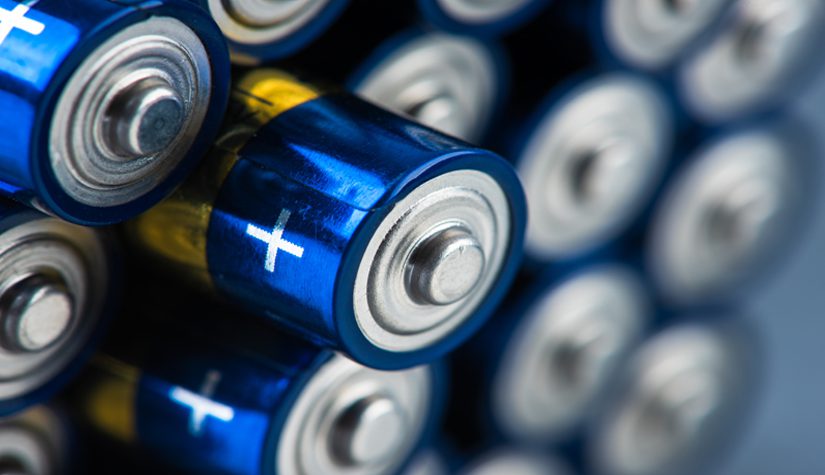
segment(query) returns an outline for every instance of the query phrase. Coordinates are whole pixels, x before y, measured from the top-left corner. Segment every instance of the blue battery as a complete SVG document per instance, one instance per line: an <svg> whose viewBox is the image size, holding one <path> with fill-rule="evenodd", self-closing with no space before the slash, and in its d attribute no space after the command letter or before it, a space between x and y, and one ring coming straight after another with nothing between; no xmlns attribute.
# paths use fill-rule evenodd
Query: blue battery
<svg viewBox="0 0 825 475"><path fill-rule="evenodd" d="M516 29L528 22L536 16L554 0L522 0L510 1L482 2L463 0L418 0L418 5L423 17L437 27L461 34L479 36L500 36Z"/></svg>
<svg viewBox="0 0 825 475"><path fill-rule="evenodd" d="M454 387L447 418L449 434L464 447L472 449L505 442L541 450L569 441L578 435L602 401L617 370L623 363L626 356L646 332L654 313L653 302L638 273L627 265L613 261L597 261L580 266L546 272L537 279L527 280L512 292L505 304L481 331L453 354L449 361Z"/></svg>
<svg viewBox="0 0 825 475"><path fill-rule="evenodd" d="M354 473L385 474L400 469L434 429L443 401L443 375L428 365L391 373L369 369L328 350L320 349L254 321L241 325L212 308L180 299L161 310L142 315L142 309L128 317L136 317L115 332L108 348L94 360L89 370L73 387L69 398L77 415L101 435L145 455L145 464L165 471L172 467L186 473L234 475L296 474L327 475Z"/></svg>
<svg viewBox="0 0 825 475"><path fill-rule="evenodd" d="M324 33L339 17L351 0L335 0L284 2L260 2L245 0L191 0L208 10L221 29L229 45L233 61L242 64L252 65L284 58L298 52Z"/></svg>
<svg viewBox="0 0 825 475"><path fill-rule="evenodd" d="M73 377L89 357L105 329L119 296L119 267L113 247L112 236L101 230L74 225L40 213L9 201L0 201L0 287L0 363L4 376L0 384L0 416L8 415L49 399Z"/></svg>
<svg viewBox="0 0 825 475"><path fill-rule="evenodd" d="M219 127L228 94L229 65L227 49L216 25L200 8L181 1L36 0L28 1L0 0L0 172L0 193L64 219L83 225L99 225L122 221L149 208L169 193L195 165Z"/></svg>
<svg viewBox="0 0 825 475"><path fill-rule="evenodd" d="M167 270L173 269L241 306L318 344L337 349L367 366L385 369L407 367L436 359L466 339L487 319L504 294L518 267L525 218L523 193L512 167L496 155L432 131L345 93L322 93L276 70L258 70L247 75L236 87L234 108L212 154L193 178L167 201L129 224L127 235Z"/></svg>

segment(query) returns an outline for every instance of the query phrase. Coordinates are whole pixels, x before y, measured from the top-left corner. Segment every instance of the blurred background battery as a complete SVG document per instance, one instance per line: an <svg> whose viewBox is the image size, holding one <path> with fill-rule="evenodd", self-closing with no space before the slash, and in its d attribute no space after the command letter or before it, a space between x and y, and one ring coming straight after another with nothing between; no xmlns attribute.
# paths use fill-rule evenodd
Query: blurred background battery
<svg viewBox="0 0 825 475"><path fill-rule="evenodd" d="M15 475L58 475L70 473L81 473L72 470L74 458L73 450L75 442L69 421L61 408L54 404L34 406L17 415L0 419L0 469L4 474Z"/></svg>
<svg viewBox="0 0 825 475"><path fill-rule="evenodd" d="M512 167L493 153L472 147L418 125L345 93L322 93L276 70L257 70L241 79L235 92L234 114L203 167L174 196L130 224L127 235L167 270L175 270L224 297L316 343L334 348L368 366L385 369L407 367L431 361L460 344L487 319L511 282L519 262L525 218L523 193Z"/></svg>
<svg viewBox="0 0 825 475"><path fill-rule="evenodd" d="M109 236L101 231L70 224L8 202L1 202L0 207L0 415L10 414L51 397L74 375L93 350L119 297L119 279Z"/></svg>
<svg viewBox="0 0 825 475"><path fill-rule="evenodd" d="M550 3L557 0L417 0L420 11L426 20L439 28L461 34L480 36L492 36L505 34L521 26L532 19Z"/></svg>
<svg viewBox="0 0 825 475"><path fill-rule="evenodd" d="M642 229L643 241L630 239L630 247L643 250L643 263L653 288L666 306L683 307L712 305L741 299L760 278L771 272L801 236L814 201L816 186L812 179L817 169L815 144L804 122L788 117L754 123L710 134L682 158L667 180Z"/></svg>
<svg viewBox="0 0 825 475"><path fill-rule="evenodd" d="M444 395L443 374L426 365L392 373L366 368L332 351L320 349L253 320L242 326L223 310L187 296L178 300L168 299L163 309L155 309L147 302L134 304L106 348L77 383L68 397L79 418L102 434L154 460L158 471L175 469L186 473L234 475L247 474L315 475L396 473L430 435L440 416Z"/></svg>
<svg viewBox="0 0 825 475"><path fill-rule="evenodd" d="M757 335L752 327L732 313L684 315L661 328L635 352L629 364L621 373L621 380L605 409L601 411L584 442L586 460L580 470L597 475L680 475L708 473L709 467L727 454L732 444L744 430L755 403L761 371L761 349Z"/></svg>
<svg viewBox="0 0 825 475"><path fill-rule="evenodd" d="M544 452L528 450L517 446L510 447L506 446L501 446L490 449L466 463L464 467L457 472L460 475L498 475L502 474L513 475L572 475L570 468L560 459L554 457Z"/></svg>
<svg viewBox="0 0 825 475"><path fill-rule="evenodd" d="M825 39L825 3L818 0L734 0L720 24L679 68L679 94L688 112L701 121L712 123L733 121L779 108L802 89L821 68L821 62L813 59Z"/></svg>
<svg viewBox="0 0 825 475"><path fill-rule="evenodd" d="M626 355L640 340L652 318L652 303L638 275L630 268L618 263L603 262L566 272L551 272L529 285L517 290L477 336L461 347L450 358L454 388L447 419L449 432L461 448L474 450L501 439L542 450L573 438L594 411Z"/></svg>
<svg viewBox="0 0 825 475"><path fill-rule="evenodd" d="M209 11L228 41L234 62L251 65L283 58L295 53L308 45L332 25L348 4L348 0L191 0L199 4Z"/></svg>
<svg viewBox="0 0 825 475"><path fill-rule="evenodd" d="M77 0L70 3L55 0L25 1L0 0L0 12L4 19L0 41L0 192L67 220L81 224L96 225L121 221L140 213L164 197L185 177L208 146L207 142L216 132L225 107L229 82L228 54L219 30L201 9L181 1L137 1Z"/></svg>

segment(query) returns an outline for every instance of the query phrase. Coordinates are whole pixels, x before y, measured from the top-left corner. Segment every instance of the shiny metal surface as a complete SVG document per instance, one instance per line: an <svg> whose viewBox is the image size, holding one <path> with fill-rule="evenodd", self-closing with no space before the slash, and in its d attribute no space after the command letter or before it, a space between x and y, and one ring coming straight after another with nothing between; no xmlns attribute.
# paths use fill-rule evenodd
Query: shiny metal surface
<svg viewBox="0 0 825 475"><path fill-rule="evenodd" d="M332 0L208 0L207 4L210 12L226 37L241 44L259 45L277 41L295 33L312 21Z"/></svg>
<svg viewBox="0 0 825 475"><path fill-rule="evenodd" d="M73 298L64 281L58 276L42 273L38 273L25 278L8 288L0 298L0 322L2 322L3 333L0 345L11 351L40 351L57 342L68 330L74 318Z"/></svg>
<svg viewBox="0 0 825 475"><path fill-rule="evenodd" d="M667 297L678 302L702 301L729 294L749 278L769 256L782 245L800 205L799 177L795 164L799 159L794 144L767 129L755 129L724 138L699 151L691 160L689 166L675 180L659 204L654 216L648 254L649 263L658 284Z"/></svg>
<svg viewBox="0 0 825 475"><path fill-rule="evenodd" d="M277 452L277 472L286 475L363 475L393 473L409 456L420 436L426 416L430 409L431 374L427 366L396 372L385 372L369 369L340 356L336 356L324 364L305 386L288 417L281 435Z"/></svg>
<svg viewBox="0 0 825 475"><path fill-rule="evenodd" d="M439 453L432 449L429 449L417 454L402 475L449 475L450 471L445 461Z"/></svg>
<svg viewBox="0 0 825 475"><path fill-rule="evenodd" d="M79 202L92 206L107 207L127 203L149 192L167 177L184 157L198 134L209 105L212 83L210 64L206 50L197 35L179 20L157 16L128 27L114 35L92 52L75 71L59 98L50 129L50 145L51 167L64 192Z"/></svg>
<svg viewBox="0 0 825 475"><path fill-rule="evenodd" d="M608 0L604 2L604 29L610 45L618 56L634 65L648 69L660 68L668 65L681 56L696 38L709 29L731 0Z"/></svg>
<svg viewBox="0 0 825 475"><path fill-rule="evenodd" d="M470 38L430 32L412 38L383 59L362 78L354 88L357 93L393 111L401 113L438 130L472 142L480 140L491 120L495 104L502 88L495 58L490 50L482 43Z"/></svg>
<svg viewBox="0 0 825 475"><path fill-rule="evenodd" d="M356 276L353 294L356 320L361 330L376 346L397 351L408 351L425 347L445 336L471 316L495 281L503 264L508 242L510 220L508 198L493 178L476 170L462 170L443 174L426 182L399 200L377 228L362 257Z"/></svg>
<svg viewBox="0 0 825 475"><path fill-rule="evenodd" d="M521 451L514 449L497 449L472 462L469 467L459 472L462 475L567 475L571 473L568 468L559 461L547 455Z"/></svg>
<svg viewBox="0 0 825 475"><path fill-rule="evenodd" d="M57 414L45 406L36 406L19 415L0 420L0 473L7 475L56 475L67 472L68 467L64 466L68 441Z"/></svg>
<svg viewBox="0 0 825 475"><path fill-rule="evenodd" d="M437 0L438 4L444 13L458 21L471 24L480 24L493 23L509 16L523 8L533 0Z"/></svg>
<svg viewBox="0 0 825 475"><path fill-rule="evenodd" d="M682 95L692 112L708 120L719 121L738 117L764 106L815 70L815 63L808 60L825 37L825 4L818 0L738 0L733 7L733 14L722 30L683 67L680 80Z"/></svg>
<svg viewBox="0 0 825 475"><path fill-rule="evenodd" d="M658 181L670 156L672 136L672 118L665 100L657 90L644 80L624 73L596 77L578 85L546 111L531 133L524 147L516 158L516 167L523 184L530 204L527 236L525 246L527 252L535 257L547 259L578 253L611 239L626 226L649 197Z"/></svg>
<svg viewBox="0 0 825 475"><path fill-rule="evenodd" d="M522 440L545 441L560 437L585 418L630 349L639 339L651 316L651 305L638 277L620 266L593 267L551 289L533 304L505 347L502 362L495 374L492 392L492 411L497 423L511 437Z"/></svg>

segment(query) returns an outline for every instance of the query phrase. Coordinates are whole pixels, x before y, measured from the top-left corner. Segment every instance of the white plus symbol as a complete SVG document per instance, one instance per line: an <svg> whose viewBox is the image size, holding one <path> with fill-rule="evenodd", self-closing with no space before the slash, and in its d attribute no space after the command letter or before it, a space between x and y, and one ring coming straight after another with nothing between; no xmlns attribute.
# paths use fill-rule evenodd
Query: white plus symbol
<svg viewBox="0 0 825 475"><path fill-rule="evenodd" d="M181 387L176 386L170 392L170 397L181 404L190 407L192 411L189 427L190 433L194 436L200 435L206 418L210 416L225 422L231 421L234 417L234 412L233 408L216 402L209 399L213 394L221 378L221 374L217 371L208 371L199 395Z"/></svg>
<svg viewBox="0 0 825 475"><path fill-rule="evenodd" d="M252 224L248 224L246 233L251 236L268 244L264 268L269 272L274 272L275 262L278 251L281 250L302 259L304 248L282 238L287 223L292 213L287 209L283 209L280 213L271 233Z"/></svg>
<svg viewBox="0 0 825 475"><path fill-rule="evenodd" d="M0 8L0 44L2 44L11 32L16 28L35 36L40 34L45 30L45 25L41 23L24 16L30 11L29 6L20 4L10 11Z"/></svg>

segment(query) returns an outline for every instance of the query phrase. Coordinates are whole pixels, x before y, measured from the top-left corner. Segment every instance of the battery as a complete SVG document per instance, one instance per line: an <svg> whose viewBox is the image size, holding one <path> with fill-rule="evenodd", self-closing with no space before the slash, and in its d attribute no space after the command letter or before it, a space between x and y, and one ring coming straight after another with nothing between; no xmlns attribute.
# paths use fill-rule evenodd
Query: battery
<svg viewBox="0 0 825 475"><path fill-rule="evenodd" d="M36 0L23 1L0 0L0 153L0 193L72 222L91 226L119 222L148 209L178 185L201 157L219 127L229 88L229 58L219 29L201 9L180 1Z"/></svg>
<svg viewBox="0 0 825 475"><path fill-rule="evenodd" d="M269 474L288 475L383 474L396 472L429 436L438 418L443 400L443 375L428 366L390 372L368 369L332 351L318 348L253 320L243 325L193 299L182 299L168 307L145 313L145 309L123 319L130 322L119 328L82 378L71 389L69 399L80 419L106 437L139 451L156 464L155 471L231 475Z"/></svg>
<svg viewBox="0 0 825 475"><path fill-rule="evenodd" d="M722 131L711 132L695 150L688 152L666 182L644 227L643 261L653 286L666 306L685 307L711 305L738 300L785 257L804 230L803 226L812 209L816 187L812 177L818 176L815 160L817 153L813 138L802 121L785 118L754 123Z"/></svg>
<svg viewBox="0 0 825 475"><path fill-rule="evenodd" d="M48 399L71 378L86 360L99 337L118 297L117 273L110 236L101 231L64 222L9 202L1 202L0 207L0 330L0 415L7 415Z"/></svg>
<svg viewBox="0 0 825 475"><path fill-rule="evenodd" d="M438 449L430 447L421 450L412 458L410 463L400 475L448 475L451 473L450 466L448 462Z"/></svg>
<svg viewBox="0 0 825 475"><path fill-rule="evenodd" d="M57 475L71 473L69 460L71 459L71 434L63 413L55 405L39 405L28 409L24 412L13 416L0 419L0 466L5 474L16 474Z"/></svg>
<svg viewBox="0 0 825 475"><path fill-rule="evenodd" d="M550 90L549 95L517 132L510 156L522 181L529 205L528 227L525 242L525 252L531 261L544 265L550 262L580 257L612 242L636 219L657 188L672 156L675 122L669 102L656 84L641 76L625 72L576 74Z"/></svg>
<svg viewBox="0 0 825 475"><path fill-rule="evenodd" d="M287 1L255 0L192 0L208 10L227 39L234 62L250 65L280 59L296 53L313 41L332 25L349 3L349 0L293 0Z"/></svg>
<svg viewBox="0 0 825 475"><path fill-rule="evenodd" d="M736 0L722 24L681 67L679 73L679 92L687 110L701 120L710 123L728 122L778 108L813 78L818 70L818 61L811 61L825 38L825 3L815 0Z"/></svg>
<svg viewBox="0 0 825 475"><path fill-rule="evenodd" d="M638 274L629 267L617 262L598 262L566 272L548 272L506 303L481 331L451 357L451 370L455 387L448 418L448 427L454 437L467 447L476 447L503 439L540 449L558 445L575 437L599 403L615 372L621 365L625 356L640 340L653 316L652 302Z"/></svg>
<svg viewBox="0 0 825 475"><path fill-rule="evenodd" d="M449 31L465 35L484 36L499 36L516 29L532 19L545 8L552 0L418 0L419 9L425 19L437 27Z"/></svg>
<svg viewBox="0 0 825 475"><path fill-rule="evenodd" d="M491 449L486 453L469 462L465 467L458 472L461 475L498 475L502 474L515 475L569 475L573 473L567 465L561 460L542 452L534 452L524 448L503 446Z"/></svg>
<svg viewBox="0 0 825 475"><path fill-rule="evenodd" d="M525 217L523 193L513 168L493 153L477 149L392 114L346 93L322 93L277 70L256 70L241 78L234 93L234 110L210 157L190 181L168 200L129 224L127 234L168 270L174 270L217 291L220 295L319 344L335 348L367 366L384 369L401 368L431 361L460 344L486 320L512 280L519 262Z"/></svg>
<svg viewBox="0 0 825 475"><path fill-rule="evenodd" d="M683 475L710 472L713 465L732 448L738 434L742 432L758 394L760 359L757 336L748 325L726 313L683 316L682 320L664 327L636 351L608 408L601 414L600 421L594 425L587 443L590 468L585 472L603 475Z"/></svg>

